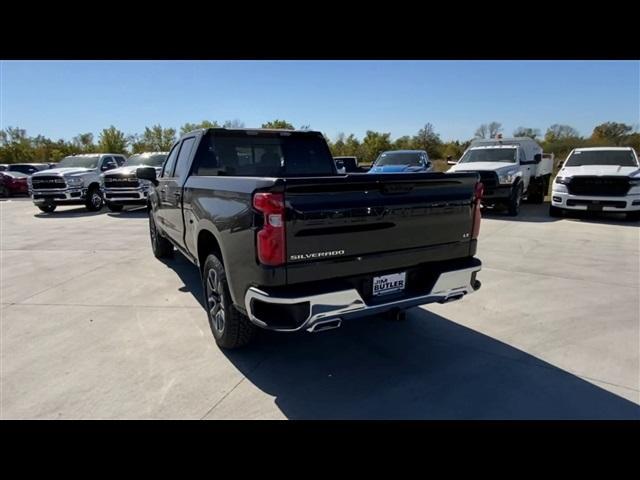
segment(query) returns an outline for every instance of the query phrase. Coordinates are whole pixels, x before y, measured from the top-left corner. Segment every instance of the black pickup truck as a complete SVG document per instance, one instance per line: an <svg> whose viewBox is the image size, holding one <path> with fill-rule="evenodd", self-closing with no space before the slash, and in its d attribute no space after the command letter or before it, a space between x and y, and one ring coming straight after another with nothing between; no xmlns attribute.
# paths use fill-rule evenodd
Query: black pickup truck
<svg viewBox="0 0 640 480"><path fill-rule="evenodd" d="M403 318L405 309L422 304L457 300L481 287L476 277L482 263L475 257L480 221L482 186L476 173L430 173L339 175L325 140L320 132L213 128L194 131L185 135L173 146L158 177L154 167L137 168L137 176L153 183L148 199L150 235L154 255L160 258L172 255L175 247L200 269L209 322L217 345L231 349L248 343L257 327L286 332L304 330L313 332L337 327L346 319L382 312L394 318Z"/></svg>

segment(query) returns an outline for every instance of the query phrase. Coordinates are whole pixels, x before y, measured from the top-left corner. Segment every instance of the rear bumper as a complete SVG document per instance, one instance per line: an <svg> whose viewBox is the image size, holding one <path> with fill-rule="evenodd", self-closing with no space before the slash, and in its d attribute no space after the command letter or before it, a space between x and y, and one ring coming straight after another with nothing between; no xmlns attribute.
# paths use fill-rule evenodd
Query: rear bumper
<svg viewBox="0 0 640 480"><path fill-rule="evenodd" d="M248 317L257 326L274 331L289 332L314 329L314 325L333 319L348 319L380 313L396 309L400 310L420 305L437 302L443 303L458 299L479 289L481 284L475 277L481 269L480 260L474 259L473 265L466 268L441 272L429 291L400 298L391 294L386 302L384 296L376 297L375 301L365 301L356 288L299 296L275 296L255 287L250 287L246 292L244 302ZM270 314L297 316L296 326L274 326L269 318Z"/></svg>
<svg viewBox="0 0 640 480"><path fill-rule="evenodd" d="M551 204L555 207L572 210L580 210L584 211L590 208L596 208L605 212L627 212L640 211L640 195L628 195L619 197L599 196L582 196L569 194L564 192L552 191L551 200Z"/></svg>

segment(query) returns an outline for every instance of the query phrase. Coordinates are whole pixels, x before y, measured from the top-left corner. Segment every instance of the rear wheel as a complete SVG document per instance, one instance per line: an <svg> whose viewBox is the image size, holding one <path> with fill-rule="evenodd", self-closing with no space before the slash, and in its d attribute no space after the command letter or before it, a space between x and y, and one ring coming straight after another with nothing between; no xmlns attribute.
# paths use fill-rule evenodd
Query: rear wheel
<svg viewBox="0 0 640 480"><path fill-rule="evenodd" d="M110 211L114 212L118 212L122 211L124 206L122 205L111 203L107 203L107 206Z"/></svg>
<svg viewBox="0 0 640 480"><path fill-rule="evenodd" d="M520 210L520 206L523 192L523 188L521 183L520 183L514 187L510 198L507 205L508 213L511 216L517 216Z"/></svg>
<svg viewBox="0 0 640 480"><path fill-rule="evenodd" d="M528 199L531 203L538 204L543 203L544 199L548 186L547 181L547 177L542 177L538 179L530 182L529 188Z"/></svg>
<svg viewBox="0 0 640 480"><path fill-rule="evenodd" d="M1 186L0 187L0 197L9 197L11 196L11 192L3 185Z"/></svg>
<svg viewBox="0 0 640 480"><path fill-rule="evenodd" d="M150 238L153 252L155 257L160 259L164 258L168 258L173 256L173 246L170 241L163 237L158 230L156 225L151 211L149 211L149 220Z"/></svg>
<svg viewBox="0 0 640 480"><path fill-rule="evenodd" d="M233 304L230 295L224 266L219 258L214 254L209 254L205 261L202 274L202 280L208 318L211 330L217 345L225 349L233 349L241 347L249 343L255 334L256 328L250 321L247 316L238 311Z"/></svg>
<svg viewBox="0 0 640 480"><path fill-rule="evenodd" d="M87 193L87 197L85 202L85 206L88 211L98 211L102 209L103 205L103 199L99 189L96 187L90 187Z"/></svg>
<svg viewBox="0 0 640 480"><path fill-rule="evenodd" d="M43 212L47 213L51 213L56 209L56 205L52 203L45 203L47 204L39 205L38 204L38 208Z"/></svg>
<svg viewBox="0 0 640 480"><path fill-rule="evenodd" d="M560 217L562 213L562 209L561 208L550 205L549 208L549 215L552 217Z"/></svg>

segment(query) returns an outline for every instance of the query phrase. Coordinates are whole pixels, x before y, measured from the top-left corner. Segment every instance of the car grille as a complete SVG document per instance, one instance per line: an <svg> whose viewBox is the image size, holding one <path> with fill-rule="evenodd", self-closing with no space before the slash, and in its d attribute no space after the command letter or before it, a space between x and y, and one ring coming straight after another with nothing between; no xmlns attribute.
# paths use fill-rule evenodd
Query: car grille
<svg viewBox="0 0 640 480"><path fill-rule="evenodd" d="M138 179L134 176L124 176L105 176L104 180L104 184L105 188L136 188L140 185Z"/></svg>
<svg viewBox="0 0 640 480"><path fill-rule="evenodd" d="M605 177L583 176L572 177L567 186L569 193L575 195L598 196L622 196L626 195L630 187L629 182L627 177Z"/></svg>
<svg viewBox="0 0 640 480"><path fill-rule="evenodd" d="M32 187L34 190L55 189L66 188L66 184L64 178L59 176L38 176L36 177L32 177Z"/></svg>
<svg viewBox="0 0 640 480"><path fill-rule="evenodd" d="M494 188L498 186L498 178L496 173L491 171L479 171L477 172L480 176L481 182L483 183L485 190L487 189Z"/></svg>

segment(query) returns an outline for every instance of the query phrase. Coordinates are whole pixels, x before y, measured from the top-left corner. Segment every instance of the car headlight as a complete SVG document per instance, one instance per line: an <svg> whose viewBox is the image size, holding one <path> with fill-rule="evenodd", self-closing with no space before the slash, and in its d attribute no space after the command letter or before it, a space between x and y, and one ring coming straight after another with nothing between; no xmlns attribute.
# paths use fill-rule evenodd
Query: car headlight
<svg viewBox="0 0 640 480"><path fill-rule="evenodd" d="M70 177L65 179L68 185L71 186L78 186L82 185L83 181L83 179L78 177Z"/></svg>
<svg viewBox="0 0 640 480"><path fill-rule="evenodd" d="M632 187L640 186L640 178L629 178L629 185Z"/></svg>
<svg viewBox="0 0 640 480"><path fill-rule="evenodd" d="M512 184L518 176L518 171L516 170L511 170L513 171L508 171L498 175L498 179L500 184Z"/></svg>
<svg viewBox="0 0 640 480"><path fill-rule="evenodd" d="M569 184L569 183L571 179L570 177L561 177L559 176L555 178L555 183L559 184L563 184L565 185Z"/></svg>

